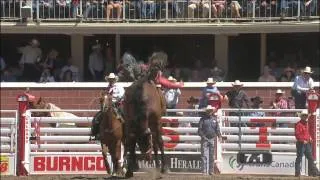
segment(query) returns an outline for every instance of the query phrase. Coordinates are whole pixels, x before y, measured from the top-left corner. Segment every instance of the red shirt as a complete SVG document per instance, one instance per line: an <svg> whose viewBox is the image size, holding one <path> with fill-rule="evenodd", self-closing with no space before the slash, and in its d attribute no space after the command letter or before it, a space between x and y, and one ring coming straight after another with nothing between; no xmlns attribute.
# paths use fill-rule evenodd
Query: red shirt
<svg viewBox="0 0 320 180"><path fill-rule="evenodd" d="M295 129L295 136L297 141L308 141L310 140L310 136L308 128L308 124L307 122L303 122L301 119L297 124L296 122Z"/></svg>
<svg viewBox="0 0 320 180"><path fill-rule="evenodd" d="M217 108L215 109L220 109L222 104L221 101L222 101L221 99L221 95L217 93L211 93L208 98L208 105L212 105L210 106Z"/></svg>

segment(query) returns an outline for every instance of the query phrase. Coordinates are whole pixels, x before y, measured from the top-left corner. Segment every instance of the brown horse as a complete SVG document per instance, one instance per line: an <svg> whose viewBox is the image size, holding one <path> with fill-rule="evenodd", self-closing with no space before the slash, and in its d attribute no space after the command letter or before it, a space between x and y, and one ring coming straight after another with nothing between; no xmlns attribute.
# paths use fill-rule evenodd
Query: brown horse
<svg viewBox="0 0 320 180"><path fill-rule="evenodd" d="M111 175L118 176L123 176L124 174L122 166L123 160L122 150L121 146L124 141L123 130L123 124L117 117L112 105L112 96L106 93L101 93L100 102L102 106L100 118L102 118L100 121L99 129L102 152L104 158L106 169L108 169L109 165L107 158L108 148L110 153L113 165L113 174ZM110 174L110 170L108 173Z"/></svg>
<svg viewBox="0 0 320 180"><path fill-rule="evenodd" d="M128 166L128 170L125 177L132 177L134 171L138 168L137 163L135 148L137 143L141 152L146 159L150 161L152 158L152 151L153 149L156 168L160 168L160 163L158 157L158 151L160 148L161 154L161 172L164 173L165 171L164 150L161 127L162 127L161 118L164 114L166 110L163 94L162 94L160 89L157 88L153 80L149 79L149 76L145 76L132 84L126 91L124 101L124 116L126 128L126 136L125 153L129 152L127 160Z"/></svg>

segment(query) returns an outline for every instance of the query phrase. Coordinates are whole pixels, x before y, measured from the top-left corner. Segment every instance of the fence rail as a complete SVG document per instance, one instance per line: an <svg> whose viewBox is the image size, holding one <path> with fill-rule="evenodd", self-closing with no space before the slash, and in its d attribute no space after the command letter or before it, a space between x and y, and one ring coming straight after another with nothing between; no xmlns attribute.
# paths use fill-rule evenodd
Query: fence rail
<svg viewBox="0 0 320 180"><path fill-rule="evenodd" d="M263 21L263 22L284 20L289 21L295 21L315 19L319 19L319 2L316 0L309 1L291 0L268 1L244 0L232 1L220 0L170 0L166 1L152 0L144 0L114 1L111 3L106 0L96 0L98 1L82 0L78 1L72 0L61 1L57 0L22 0L18 1L8 0L1 0L1 11L0 16L2 21L10 21L25 20L28 18L40 21L45 21L80 22L78 21L93 22L99 21L108 22L157 22L161 21L168 22L189 22L202 21L225 22L237 20L238 21Z"/></svg>

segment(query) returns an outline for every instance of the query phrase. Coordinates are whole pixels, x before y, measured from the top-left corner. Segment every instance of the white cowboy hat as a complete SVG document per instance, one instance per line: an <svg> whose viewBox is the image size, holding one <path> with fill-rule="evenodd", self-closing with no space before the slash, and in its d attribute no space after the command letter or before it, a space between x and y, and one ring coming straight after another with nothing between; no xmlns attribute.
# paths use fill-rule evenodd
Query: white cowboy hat
<svg viewBox="0 0 320 180"><path fill-rule="evenodd" d="M208 84L215 84L217 82L212 78L208 78L206 82Z"/></svg>
<svg viewBox="0 0 320 180"><path fill-rule="evenodd" d="M161 88L163 86L160 84L156 84L157 89L158 88Z"/></svg>
<svg viewBox="0 0 320 180"><path fill-rule="evenodd" d="M284 91L280 90L282 89L277 89L276 92L276 94L284 94Z"/></svg>
<svg viewBox="0 0 320 180"><path fill-rule="evenodd" d="M304 109L304 111L303 109L299 115L300 117L304 115L308 115L309 114L307 109Z"/></svg>
<svg viewBox="0 0 320 180"><path fill-rule="evenodd" d="M105 77L105 80L112 79L116 79L117 77L114 73L110 73L109 75Z"/></svg>
<svg viewBox="0 0 320 180"><path fill-rule="evenodd" d="M312 74L314 72L311 71L311 67L308 66L307 65L303 71L305 73Z"/></svg>
<svg viewBox="0 0 320 180"><path fill-rule="evenodd" d="M235 80L234 84L233 82L232 85L233 86L243 86L243 83L240 82L240 80Z"/></svg>

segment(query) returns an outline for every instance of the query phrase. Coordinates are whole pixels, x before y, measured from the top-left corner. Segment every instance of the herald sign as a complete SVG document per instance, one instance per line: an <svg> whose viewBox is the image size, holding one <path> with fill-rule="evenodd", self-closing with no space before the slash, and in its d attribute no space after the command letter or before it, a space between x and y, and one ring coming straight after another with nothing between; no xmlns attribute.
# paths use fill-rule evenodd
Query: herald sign
<svg viewBox="0 0 320 180"><path fill-rule="evenodd" d="M73 156L67 155L54 155L50 156L46 155L41 156L37 155L31 158L32 163L30 169L30 174L62 174L60 173L67 174L105 174L106 172L102 155L85 155L87 156L79 155L78 156L72 155ZM108 157L108 162L110 163L110 157Z"/></svg>

